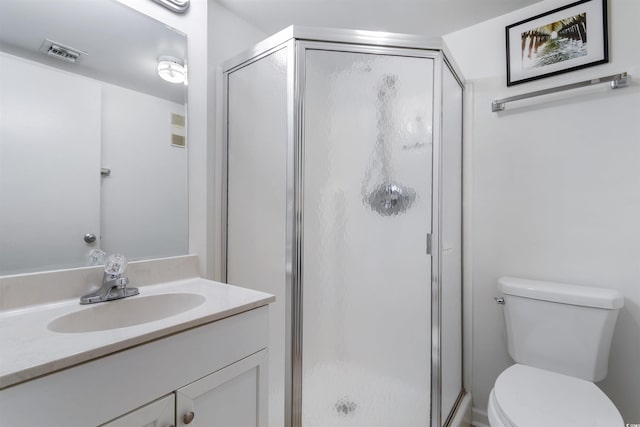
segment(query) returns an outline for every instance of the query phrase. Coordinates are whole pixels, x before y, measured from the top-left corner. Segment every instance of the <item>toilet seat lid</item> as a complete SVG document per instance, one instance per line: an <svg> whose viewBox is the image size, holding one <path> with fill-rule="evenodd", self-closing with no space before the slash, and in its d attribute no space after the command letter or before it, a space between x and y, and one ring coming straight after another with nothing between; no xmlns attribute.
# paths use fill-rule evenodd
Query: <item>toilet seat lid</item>
<svg viewBox="0 0 640 427"><path fill-rule="evenodd" d="M618 410L603 392L594 384L588 381L524 365L517 364L510 367L501 374L496 381L494 391L497 409L505 420L517 427L536 427L575 426L608 427L624 426L624 422Z"/></svg>

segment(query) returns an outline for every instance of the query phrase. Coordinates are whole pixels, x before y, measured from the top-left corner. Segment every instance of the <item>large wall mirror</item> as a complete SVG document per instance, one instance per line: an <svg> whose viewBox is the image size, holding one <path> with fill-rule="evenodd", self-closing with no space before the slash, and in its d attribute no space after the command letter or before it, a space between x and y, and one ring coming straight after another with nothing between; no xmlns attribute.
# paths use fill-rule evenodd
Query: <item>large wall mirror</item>
<svg viewBox="0 0 640 427"><path fill-rule="evenodd" d="M186 254L188 250L186 107L186 83L165 81L158 76L159 58L168 59L167 70L170 78L180 77L179 65L186 65L187 40L185 35L114 0L1 0L0 5L0 276L88 265L95 262L95 250L123 254L130 260L154 258Z"/></svg>

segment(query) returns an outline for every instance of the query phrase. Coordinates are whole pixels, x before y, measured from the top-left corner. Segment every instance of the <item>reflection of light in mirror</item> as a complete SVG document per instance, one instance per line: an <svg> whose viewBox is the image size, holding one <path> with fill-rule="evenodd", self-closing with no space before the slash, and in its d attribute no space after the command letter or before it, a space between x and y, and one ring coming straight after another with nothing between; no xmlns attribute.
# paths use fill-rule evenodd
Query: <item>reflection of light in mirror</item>
<svg viewBox="0 0 640 427"><path fill-rule="evenodd" d="M426 125L421 115L417 115L406 122L405 127L406 139L411 142L402 145L402 150L414 149L422 147L427 143L429 143L432 137L432 128L431 124L427 124Z"/></svg>
<svg viewBox="0 0 640 427"><path fill-rule="evenodd" d="M179 59L173 57L165 56L160 56L158 63L158 75L164 80L171 83L182 83L186 81L186 70L182 63Z"/></svg>

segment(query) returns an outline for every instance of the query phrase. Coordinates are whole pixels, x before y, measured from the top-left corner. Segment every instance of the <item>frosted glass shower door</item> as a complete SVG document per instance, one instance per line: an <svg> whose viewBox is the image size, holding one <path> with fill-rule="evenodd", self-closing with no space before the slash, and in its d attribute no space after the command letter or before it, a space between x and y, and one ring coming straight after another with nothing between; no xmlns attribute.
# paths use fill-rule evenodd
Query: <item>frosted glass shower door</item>
<svg viewBox="0 0 640 427"><path fill-rule="evenodd" d="M227 217L226 282L270 293L276 296L276 302L270 305L269 344L269 427L285 426L286 330L287 309L286 304L286 196L288 100L287 81L289 48L285 47L228 73L227 148Z"/></svg>
<svg viewBox="0 0 640 427"><path fill-rule="evenodd" d="M433 59L427 58L322 50L306 50L304 94L303 236L302 301L302 426L422 427L428 425L430 413L431 316L431 259L426 250L426 235L431 232L432 194L432 143Z"/></svg>

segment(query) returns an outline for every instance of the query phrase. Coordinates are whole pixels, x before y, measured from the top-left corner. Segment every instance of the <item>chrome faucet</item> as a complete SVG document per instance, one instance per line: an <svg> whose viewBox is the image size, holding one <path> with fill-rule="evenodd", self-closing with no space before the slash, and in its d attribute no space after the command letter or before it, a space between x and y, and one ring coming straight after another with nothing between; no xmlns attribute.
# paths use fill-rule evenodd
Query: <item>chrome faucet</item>
<svg viewBox="0 0 640 427"><path fill-rule="evenodd" d="M120 299L139 294L138 288L130 287L126 287L129 283L129 278L122 276L127 265L126 257L118 254L115 254L108 257L105 263L105 268L101 287L97 290L91 293L85 295L80 298L80 304L88 304Z"/></svg>

